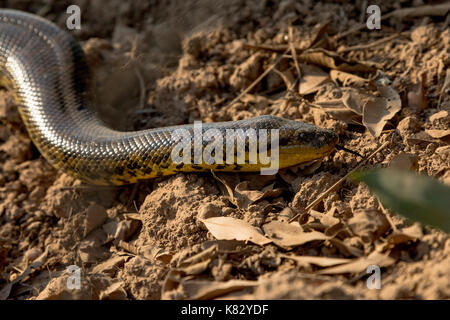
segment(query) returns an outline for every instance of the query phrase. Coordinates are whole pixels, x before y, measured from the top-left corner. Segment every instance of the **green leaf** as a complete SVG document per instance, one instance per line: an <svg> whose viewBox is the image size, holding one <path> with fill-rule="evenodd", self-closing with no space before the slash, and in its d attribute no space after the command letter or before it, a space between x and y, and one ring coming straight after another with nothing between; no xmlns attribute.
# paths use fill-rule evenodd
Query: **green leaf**
<svg viewBox="0 0 450 320"><path fill-rule="evenodd" d="M356 173L352 175L352 179L366 183L371 191L376 195L384 206L413 220L439 228L450 233L450 187L443 184L431 177L417 174L407 171L391 169L380 169L378 170L370 170Z"/></svg>

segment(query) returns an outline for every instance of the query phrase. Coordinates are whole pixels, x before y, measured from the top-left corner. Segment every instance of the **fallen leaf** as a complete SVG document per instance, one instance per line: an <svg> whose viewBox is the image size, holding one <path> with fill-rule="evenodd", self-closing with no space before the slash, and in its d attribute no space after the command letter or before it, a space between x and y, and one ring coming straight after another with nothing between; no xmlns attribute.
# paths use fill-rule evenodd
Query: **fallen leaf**
<svg viewBox="0 0 450 320"><path fill-rule="evenodd" d="M139 220L121 220L117 225L116 232L115 230L114 238L116 242L121 241L125 241L129 239L140 227L143 223Z"/></svg>
<svg viewBox="0 0 450 320"><path fill-rule="evenodd" d="M323 112L328 114L335 119L340 120L348 124L362 124L362 117L351 110L343 103L341 99L337 100L325 101L315 102L315 105L319 106Z"/></svg>
<svg viewBox="0 0 450 320"><path fill-rule="evenodd" d="M187 275L194 275L199 274L206 270L213 259L217 256L218 252L218 246L219 245L215 244L204 250L199 253L187 258L183 259L177 263L177 269L184 272Z"/></svg>
<svg viewBox="0 0 450 320"><path fill-rule="evenodd" d="M367 266L374 265L381 267L386 267L391 265L395 263L395 259L392 258L385 254L374 251L370 255L366 257L362 257L354 259L347 263L337 266L321 270L316 273L321 274L334 274L355 273L359 273L367 270Z"/></svg>
<svg viewBox="0 0 450 320"><path fill-rule="evenodd" d="M369 80L363 78L346 72L335 70L331 70L330 73L330 78L336 83L342 83L343 87L352 86L357 86L361 87L369 83Z"/></svg>
<svg viewBox="0 0 450 320"><path fill-rule="evenodd" d="M285 84L286 88L291 89L295 83L295 80L293 75L291 71L290 70L286 70L282 72L274 68L273 71L277 73L282 79Z"/></svg>
<svg viewBox="0 0 450 320"><path fill-rule="evenodd" d="M48 249L47 247L46 250L36 259L18 276L12 281L4 286L0 291L0 301L2 300L6 300L9 296L13 286L21 281L37 269L44 265L44 263L47 261Z"/></svg>
<svg viewBox="0 0 450 320"><path fill-rule="evenodd" d="M113 256L113 257L97 265L92 269L92 273L97 274L109 274L107 275L112 276L114 275L116 271L118 271L120 267L122 267L125 262L129 257L119 256Z"/></svg>
<svg viewBox="0 0 450 320"><path fill-rule="evenodd" d="M299 64L302 72L302 76L300 80L299 87L299 95L305 95L310 94L316 92L325 82L329 81L329 77L327 73L317 66L304 64Z"/></svg>
<svg viewBox="0 0 450 320"><path fill-rule="evenodd" d="M399 94L393 88L389 87L379 87L378 89L382 96L383 97L377 97L367 101L363 108L363 123L369 131L374 137L379 137L387 121L391 119L401 108L401 100Z"/></svg>
<svg viewBox="0 0 450 320"><path fill-rule="evenodd" d="M347 263L352 260L348 259L336 258L323 257L309 256L299 256L283 254L278 255L283 258L290 259L296 261L299 265L306 266L313 264L322 267L329 267L341 264Z"/></svg>
<svg viewBox="0 0 450 320"><path fill-rule="evenodd" d="M422 238L423 234L420 226L416 223L411 226L406 228L399 229L395 229L387 238L387 244L390 245L395 245L403 243L406 243L410 241L415 241L421 238Z"/></svg>
<svg viewBox="0 0 450 320"><path fill-rule="evenodd" d="M402 152L390 160L389 165L390 168L404 170L415 170L415 172L418 168L418 159L416 155Z"/></svg>
<svg viewBox="0 0 450 320"><path fill-rule="evenodd" d="M428 5L418 6L407 8L398 9L391 12L389 16L394 16L403 19L407 17L411 17L434 16L445 16L449 12L450 8L450 3L443 3L436 5Z"/></svg>
<svg viewBox="0 0 450 320"><path fill-rule="evenodd" d="M319 220L320 220L321 223L327 227L330 227L338 224L340 221L338 218L334 217L332 213L331 212L323 213L314 210L310 210L309 214L313 217Z"/></svg>
<svg viewBox="0 0 450 320"><path fill-rule="evenodd" d="M213 177L221 183L220 185L222 190L225 194L228 194L228 197L231 203L232 203L237 206L237 202L234 195L234 188L239 182L239 177L236 175L234 175L233 183L234 181L234 187L228 180L227 182L226 177L231 178L233 177L233 176L228 175L226 176L217 174L213 171L211 171Z"/></svg>
<svg viewBox="0 0 450 320"><path fill-rule="evenodd" d="M331 238L333 239L329 239L329 242L335 246L339 251L341 253L346 256L351 256L360 257L365 253L361 250L355 247L348 245L342 241L336 238Z"/></svg>
<svg viewBox="0 0 450 320"><path fill-rule="evenodd" d="M225 282L216 281L196 280L192 280L190 281L183 281L179 284L182 289L183 294L185 299L194 300L200 300L213 299L235 291L241 290L247 288L251 288L256 287L259 283L258 281L238 280L232 280ZM170 292L162 292L162 299L171 299Z"/></svg>
<svg viewBox="0 0 450 320"><path fill-rule="evenodd" d="M310 232L305 232L301 226L297 223L289 223L277 221L273 221L269 223L262 226L266 235L276 244L281 247L292 247L302 245L309 242L317 240L326 240L330 238L321 232L314 231Z"/></svg>
<svg viewBox="0 0 450 320"><path fill-rule="evenodd" d="M408 136L407 139L408 144L416 144L427 143L425 144L431 143L436 141L429 135L426 132L422 131L410 136Z"/></svg>
<svg viewBox="0 0 450 320"><path fill-rule="evenodd" d="M234 197L238 208L243 209L247 209L249 205L254 203L265 198L273 197L277 197L283 193L283 190L279 188L274 189L274 183L271 184L265 187L261 190L249 190L249 181L245 181L240 183L235 187L234 192Z"/></svg>
<svg viewBox="0 0 450 320"><path fill-rule="evenodd" d="M201 220L214 237L219 240L236 240L249 241L262 246L267 244L271 242L271 240L265 237L262 233L258 228L252 226L245 221L229 217L212 217L214 218L205 219Z"/></svg>
<svg viewBox="0 0 450 320"><path fill-rule="evenodd" d="M348 220L348 225L354 234L359 236L364 242L368 243L374 241L380 237L390 229L390 225L384 214L376 210L365 209L354 210L353 214L354 216Z"/></svg>
<svg viewBox="0 0 450 320"><path fill-rule="evenodd" d="M115 281L117 282L113 282L106 288L105 288L100 292L99 297L100 300L123 300L127 298L127 294L123 286L124 285L123 281Z"/></svg>
<svg viewBox="0 0 450 320"><path fill-rule="evenodd" d="M363 107L371 97L369 94L361 90L353 88L343 88L341 89L342 93L342 101L345 106L356 114L362 116L363 116Z"/></svg>
<svg viewBox="0 0 450 320"><path fill-rule="evenodd" d="M305 51L298 56L299 61L301 61L326 67L331 69L349 72L372 72L376 71L376 67L367 63L364 63L356 61L350 61L345 59L336 53L320 48L315 49L309 49Z"/></svg>

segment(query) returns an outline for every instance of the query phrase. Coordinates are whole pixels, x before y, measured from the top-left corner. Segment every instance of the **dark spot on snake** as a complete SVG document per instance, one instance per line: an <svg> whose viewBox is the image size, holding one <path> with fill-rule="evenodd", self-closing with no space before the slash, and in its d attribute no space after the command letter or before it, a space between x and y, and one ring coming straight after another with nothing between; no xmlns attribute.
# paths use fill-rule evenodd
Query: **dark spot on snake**
<svg viewBox="0 0 450 320"><path fill-rule="evenodd" d="M115 168L115 173L119 175L122 175L124 171L124 168L120 166Z"/></svg>
<svg viewBox="0 0 450 320"><path fill-rule="evenodd" d="M131 170L126 172L128 173L128 174L133 177L136 177L137 175L136 171Z"/></svg>
<svg viewBox="0 0 450 320"><path fill-rule="evenodd" d="M237 171L241 170L243 166L237 164L235 165L233 170L237 170Z"/></svg>
<svg viewBox="0 0 450 320"><path fill-rule="evenodd" d="M143 171L145 174L149 174L153 171L151 167L149 166L147 166L143 168Z"/></svg>
<svg viewBox="0 0 450 320"><path fill-rule="evenodd" d="M180 169L184 167L184 163L180 163L178 164L177 164L175 168L178 169Z"/></svg>
<svg viewBox="0 0 450 320"><path fill-rule="evenodd" d="M282 146L290 144L289 143L290 139L286 137L281 137L279 140L279 145L283 145Z"/></svg>
<svg viewBox="0 0 450 320"><path fill-rule="evenodd" d="M164 162L160 164L160 167L166 169L170 166L169 165L167 162Z"/></svg>

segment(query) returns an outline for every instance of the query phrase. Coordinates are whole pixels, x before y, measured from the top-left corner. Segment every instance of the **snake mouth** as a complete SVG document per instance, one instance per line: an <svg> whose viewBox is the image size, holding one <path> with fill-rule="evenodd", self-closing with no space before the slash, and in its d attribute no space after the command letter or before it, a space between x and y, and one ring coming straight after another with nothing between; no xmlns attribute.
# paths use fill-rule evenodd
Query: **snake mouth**
<svg viewBox="0 0 450 320"><path fill-rule="evenodd" d="M331 131L324 130L313 134L315 135L308 139L304 139L305 134L301 132L303 140L299 138L295 143L293 143L286 145L280 145L280 153L291 154L295 154L302 153L309 154L326 155L332 152L336 147L339 141L339 138L337 134Z"/></svg>

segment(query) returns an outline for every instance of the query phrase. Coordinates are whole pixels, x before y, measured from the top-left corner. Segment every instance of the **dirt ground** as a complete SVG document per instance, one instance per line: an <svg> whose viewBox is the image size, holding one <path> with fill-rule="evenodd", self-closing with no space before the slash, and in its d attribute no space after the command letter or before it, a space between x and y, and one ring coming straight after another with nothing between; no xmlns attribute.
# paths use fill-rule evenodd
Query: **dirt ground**
<svg viewBox="0 0 450 320"><path fill-rule="evenodd" d="M284 169L275 176L262 177L255 174L181 174L123 187L92 187L53 169L31 143L10 93L0 90L0 299L405 299L448 299L450 295L450 236L444 232L412 222L383 208L365 185L347 181L324 198L310 213L302 213L297 223L286 223L362 160L355 155L338 150L313 167ZM74 3L81 7L81 30L70 31L81 41L93 70L92 83L98 114L112 127L125 130L140 129L202 121L207 122L235 120L270 114L310 123L339 132L341 144L366 156L384 143L388 144L364 167L405 166L450 184L449 112L450 16L441 11L394 14L381 21L381 30L351 29L366 21L367 1L258 1L170 1L77 0L5 1L0 6L38 13L65 28L67 6ZM363 88L367 94L380 96L374 81L390 81L391 92L401 109L381 115L374 111L361 122L361 106L343 100ZM230 217L230 228L238 228L237 219L248 230L260 230L249 241L221 240L203 220L212 217ZM445 3L441 2L399 0L395 1L369 1L380 6L382 15L404 8ZM381 289L368 289L367 265L381 266ZM81 288L72 290L67 287L69 265L81 267ZM254 81L276 62L276 66L260 81ZM299 89L297 66L302 72ZM268 242L258 240L263 233ZM240 96L253 83L257 84Z"/></svg>

